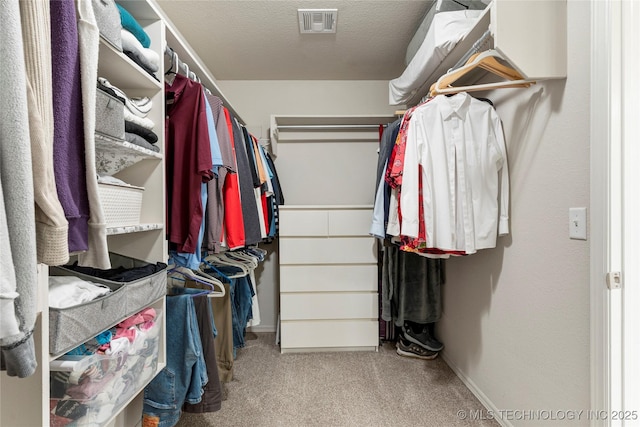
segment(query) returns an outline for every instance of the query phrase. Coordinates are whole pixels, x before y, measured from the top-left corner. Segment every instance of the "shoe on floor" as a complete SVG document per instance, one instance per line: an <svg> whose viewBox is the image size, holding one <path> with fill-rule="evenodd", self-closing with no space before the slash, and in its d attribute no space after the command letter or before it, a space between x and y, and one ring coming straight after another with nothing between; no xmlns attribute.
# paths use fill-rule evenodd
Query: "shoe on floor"
<svg viewBox="0 0 640 427"><path fill-rule="evenodd" d="M396 344L396 351L398 355L426 360L430 360L434 359L438 356L438 352L428 350L418 345L411 342L400 337Z"/></svg>
<svg viewBox="0 0 640 427"><path fill-rule="evenodd" d="M434 338L430 334L427 327L423 327L421 331L415 331L410 325L406 324L402 328L402 334L405 339L409 341L422 347L427 350L437 352L441 351L443 349L444 345Z"/></svg>

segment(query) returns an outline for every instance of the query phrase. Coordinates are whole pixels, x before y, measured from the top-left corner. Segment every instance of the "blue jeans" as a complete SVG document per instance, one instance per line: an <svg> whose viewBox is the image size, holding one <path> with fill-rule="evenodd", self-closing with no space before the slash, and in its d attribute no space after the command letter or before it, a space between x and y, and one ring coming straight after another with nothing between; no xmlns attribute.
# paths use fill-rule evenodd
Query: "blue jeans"
<svg viewBox="0 0 640 427"><path fill-rule="evenodd" d="M234 355L235 357L235 350L245 346L245 341L244 334L247 323L252 317L251 301L252 297L252 289L248 276L237 278L233 278L230 286L232 307L232 323L233 329Z"/></svg>
<svg viewBox="0 0 640 427"><path fill-rule="evenodd" d="M145 418L159 418L158 427L173 427L180 419L182 405L186 402L194 404L201 401L204 387L208 381L205 362L199 332L193 300L189 294L201 293L201 289L173 288L174 296L167 296L166 309L167 336L166 341L166 353L167 365L147 386L144 391L144 401L143 414Z"/></svg>

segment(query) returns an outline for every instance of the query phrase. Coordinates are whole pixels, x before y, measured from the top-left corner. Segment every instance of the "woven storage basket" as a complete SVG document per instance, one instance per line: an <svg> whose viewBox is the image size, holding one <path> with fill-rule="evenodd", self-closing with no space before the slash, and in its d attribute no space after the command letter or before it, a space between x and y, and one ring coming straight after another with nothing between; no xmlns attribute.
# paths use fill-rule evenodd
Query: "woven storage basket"
<svg viewBox="0 0 640 427"><path fill-rule="evenodd" d="M140 217L144 187L124 186L114 184L98 183L98 191L106 221L107 227L114 227L121 226L136 225L140 223Z"/></svg>

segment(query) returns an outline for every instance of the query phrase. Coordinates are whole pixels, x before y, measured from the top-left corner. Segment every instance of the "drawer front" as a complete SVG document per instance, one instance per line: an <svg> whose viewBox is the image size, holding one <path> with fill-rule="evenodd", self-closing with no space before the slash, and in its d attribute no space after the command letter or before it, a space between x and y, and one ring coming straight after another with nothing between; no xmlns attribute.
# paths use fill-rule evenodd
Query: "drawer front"
<svg viewBox="0 0 640 427"><path fill-rule="evenodd" d="M282 320L316 320L339 319L377 319L378 315L378 297L377 293L300 293L280 294L280 314Z"/></svg>
<svg viewBox="0 0 640 427"><path fill-rule="evenodd" d="M292 236L328 236L328 212L325 210L286 210L281 208L279 212L279 234L281 237Z"/></svg>
<svg viewBox="0 0 640 427"><path fill-rule="evenodd" d="M365 237L345 238L338 237L334 238L280 238L279 255L280 264L340 264L373 263L377 263L377 255L375 243L375 239L371 237Z"/></svg>
<svg viewBox="0 0 640 427"><path fill-rule="evenodd" d="M332 210L328 212L328 230L330 236L369 236L369 232L372 221L372 209L358 209L356 210Z"/></svg>
<svg viewBox="0 0 640 427"><path fill-rule="evenodd" d="M377 347L379 342L378 335L378 320L335 320L331 321L281 321L281 349L294 348L353 347Z"/></svg>
<svg viewBox="0 0 640 427"><path fill-rule="evenodd" d="M324 292L347 291L377 291L377 265L373 264L365 265L284 265L280 267L280 292Z"/></svg>

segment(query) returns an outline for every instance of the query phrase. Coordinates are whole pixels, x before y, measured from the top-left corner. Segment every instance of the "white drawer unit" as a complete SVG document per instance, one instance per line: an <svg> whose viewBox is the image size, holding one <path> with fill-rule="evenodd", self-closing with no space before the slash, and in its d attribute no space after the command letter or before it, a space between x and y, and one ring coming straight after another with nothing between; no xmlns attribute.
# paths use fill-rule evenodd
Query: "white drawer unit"
<svg viewBox="0 0 640 427"><path fill-rule="evenodd" d="M294 293L281 295L281 320L329 320L338 318L343 319L369 319L377 317L377 293Z"/></svg>
<svg viewBox="0 0 640 427"><path fill-rule="evenodd" d="M358 291L377 292L377 277L378 271L376 264L348 265L303 265L280 265L280 293L313 292L343 292Z"/></svg>
<svg viewBox="0 0 640 427"><path fill-rule="evenodd" d="M281 238L280 243L280 265L293 265L306 264L310 265L319 264L363 264L376 263L375 240L371 237L298 237L294 238Z"/></svg>
<svg viewBox="0 0 640 427"><path fill-rule="evenodd" d="M354 319L356 320L329 320L289 321L281 323L281 352L286 353L316 351L345 351L376 350L378 345L378 321Z"/></svg>
<svg viewBox="0 0 640 427"><path fill-rule="evenodd" d="M378 350L378 294L377 290L378 274L376 240L367 234L372 214L372 206L285 206L280 207L280 240L279 251L280 273L280 343L282 352Z"/></svg>

